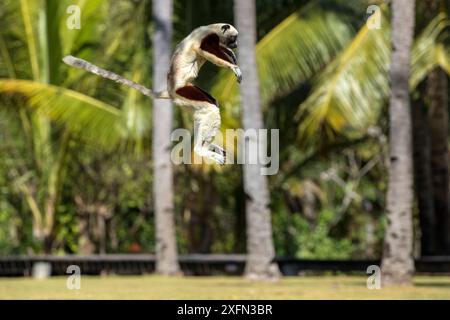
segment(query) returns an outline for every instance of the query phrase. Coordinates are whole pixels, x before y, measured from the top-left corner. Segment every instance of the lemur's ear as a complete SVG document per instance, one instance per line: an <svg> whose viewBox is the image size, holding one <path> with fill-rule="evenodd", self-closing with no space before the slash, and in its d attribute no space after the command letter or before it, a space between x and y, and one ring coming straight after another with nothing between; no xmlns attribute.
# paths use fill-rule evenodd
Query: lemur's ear
<svg viewBox="0 0 450 320"><path fill-rule="evenodd" d="M223 25L221 28L223 33L225 33L229 28L230 30L230 25Z"/></svg>

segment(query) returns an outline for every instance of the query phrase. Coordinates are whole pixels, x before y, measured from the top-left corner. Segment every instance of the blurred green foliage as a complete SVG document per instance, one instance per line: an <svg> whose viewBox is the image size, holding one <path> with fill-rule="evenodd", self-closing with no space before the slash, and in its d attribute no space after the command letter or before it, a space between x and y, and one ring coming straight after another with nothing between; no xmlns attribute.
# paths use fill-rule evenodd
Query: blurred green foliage
<svg viewBox="0 0 450 320"><path fill-rule="evenodd" d="M78 70L69 69L59 62L63 55L74 54L151 87L151 0L77 1L62 0L20 1L4 0L0 7L0 254L23 254L47 251L58 254L79 253L153 252L155 241L152 191L151 134L151 102L137 93ZM259 0L258 4L258 54L265 121L267 128L280 129L280 173L269 178L275 242L277 255L310 258L371 258L379 256L384 229L384 208L386 184L386 95L389 48L388 33L369 33L365 27L367 1ZM245 253L245 203L240 166L175 165L175 195L177 236L180 253ZM233 22L232 1L174 1L174 45L197 26L217 22ZM447 18L443 15L432 23L423 23L424 35L417 38L414 89L432 67L447 62L448 50L438 45ZM239 126L240 112L236 87L228 86L232 74L207 64L199 78L199 85L217 94L221 104L224 128ZM55 218L48 239L50 247L46 249L41 237L37 236L29 199L35 199L43 217L54 189L56 191ZM82 5L82 30L65 29L65 9L70 2ZM182 108L175 108L175 127L192 128L190 115ZM442 55L425 55L432 50L441 50ZM42 18L45 14L50 22L42 28ZM33 61L38 58L39 70L33 70ZM32 29L25 28L27 16ZM389 30L387 19L382 30ZM23 7L28 4L29 16Z"/></svg>

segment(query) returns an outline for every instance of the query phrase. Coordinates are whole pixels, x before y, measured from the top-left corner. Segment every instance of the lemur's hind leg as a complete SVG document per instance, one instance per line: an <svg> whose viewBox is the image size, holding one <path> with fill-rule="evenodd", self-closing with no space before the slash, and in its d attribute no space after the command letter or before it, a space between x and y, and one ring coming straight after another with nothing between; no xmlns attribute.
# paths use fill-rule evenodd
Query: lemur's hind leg
<svg viewBox="0 0 450 320"><path fill-rule="evenodd" d="M220 146L216 144L212 143L210 145L210 150L211 150L216 153L223 155L225 158L226 156L226 151Z"/></svg>
<svg viewBox="0 0 450 320"><path fill-rule="evenodd" d="M215 107L207 107L199 109L194 112L194 123L195 127L194 132L194 151L201 156L212 159L220 164L225 164L225 153L222 148L212 143L213 140L220 126L220 117L219 108Z"/></svg>
<svg viewBox="0 0 450 320"><path fill-rule="evenodd" d="M209 158L220 164L225 164L226 154L224 149L217 145L212 143L216 134L220 127L221 122L220 113L216 100L206 92L199 88L193 85L189 85L176 90L177 98L181 104L191 105L195 110L194 115L194 123L195 127L194 132L194 152L203 157Z"/></svg>

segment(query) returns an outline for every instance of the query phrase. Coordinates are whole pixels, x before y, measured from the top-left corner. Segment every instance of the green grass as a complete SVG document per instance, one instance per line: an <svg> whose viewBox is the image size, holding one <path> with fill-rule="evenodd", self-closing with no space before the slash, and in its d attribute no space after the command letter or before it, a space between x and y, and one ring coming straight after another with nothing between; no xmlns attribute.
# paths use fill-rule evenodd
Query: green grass
<svg viewBox="0 0 450 320"><path fill-rule="evenodd" d="M369 290L366 286L366 278L357 276L322 276L288 277L276 282L267 282L259 283L236 277L182 277L168 278L160 276L110 276L104 277L82 276L80 290L67 290L65 277L56 277L46 280L36 280L28 278L0 278L0 299L450 299L450 277L431 277L419 276L414 279L414 286L383 288L379 290Z"/></svg>

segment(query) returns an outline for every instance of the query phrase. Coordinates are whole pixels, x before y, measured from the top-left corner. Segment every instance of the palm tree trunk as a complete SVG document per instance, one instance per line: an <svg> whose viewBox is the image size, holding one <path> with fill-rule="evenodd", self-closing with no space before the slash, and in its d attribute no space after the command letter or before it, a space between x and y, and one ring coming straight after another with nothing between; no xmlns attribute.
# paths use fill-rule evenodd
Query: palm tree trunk
<svg viewBox="0 0 450 320"><path fill-rule="evenodd" d="M247 246L247 260L245 273L247 277L255 279L263 279L279 277L279 270L277 264L273 261L275 257L275 251L272 236L271 213L269 207L269 194L266 176L261 175L260 170L261 166L257 164L249 164L244 164L244 188L246 196ZM244 129L261 129L263 125L262 114L260 107L259 85L255 53L256 33L256 13L254 0L234 0L234 14L237 27L240 31L239 38L240 47L239 52L239 59L244 78L241 88L242 104L242 118ZM259 141L249 138L248 143L250 152L257 152Z"/></svg>
<svg viewBox="0 0 450 320"><path fill-rule="evenodd" d="M408 82L410 73L410 53L414 35L415 11L415 0L392 0L392 40L393 48L391 64L391 89L389 117L390 125L390 158L387 200L387 215L388 223L384 243L382 265L382 279L384 284L410 284L414 270L413 251L413 231L412 208L413 197L412 132L409 86Z"/></svg>
<svg viewBox="0 0 450 320"><path fill-rule="evenodd" d="M153 138L152 152L154 168L153 194L155 210L156 248L156 272L167 275L173 275L179 273L179 267L177 254L173 196L173 179L172 164L170 156L170 150L171 142L170 137L172 129L172 106L170 100L161 100L155 99L153 102ZM153 17L155 28L153 40L153 87L155 91L160 91L165 89L166 77L170 61L172 30L172 0L154 0L152 3Z"/></svg>

